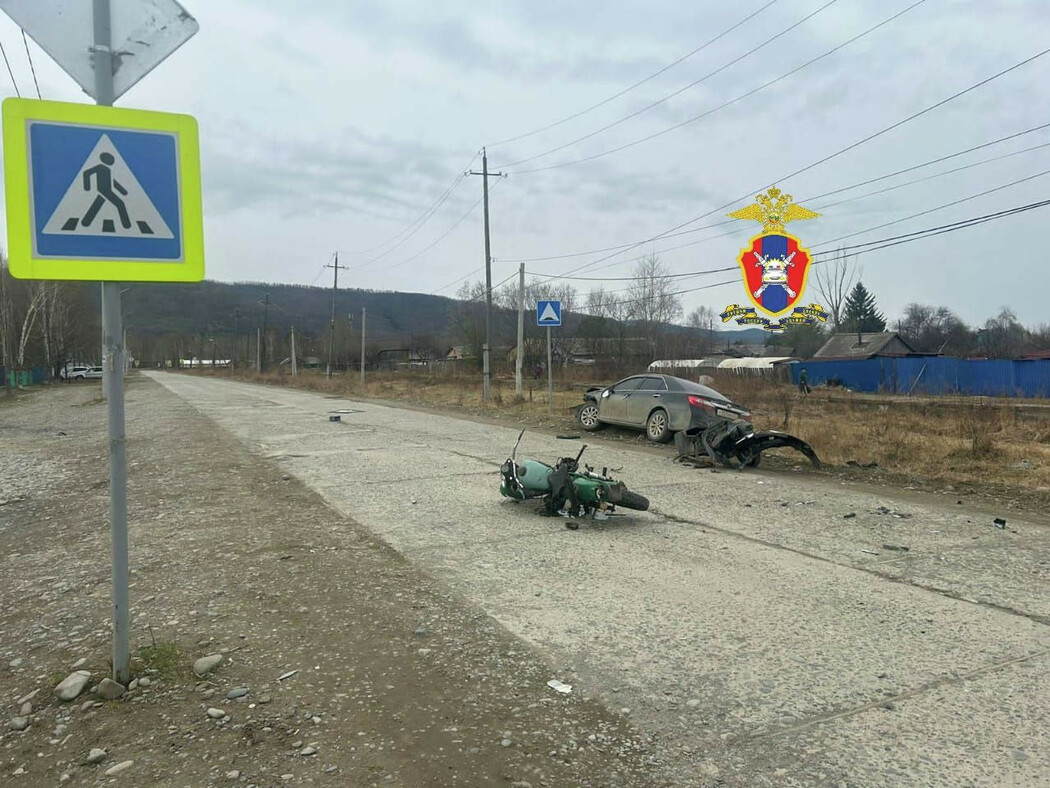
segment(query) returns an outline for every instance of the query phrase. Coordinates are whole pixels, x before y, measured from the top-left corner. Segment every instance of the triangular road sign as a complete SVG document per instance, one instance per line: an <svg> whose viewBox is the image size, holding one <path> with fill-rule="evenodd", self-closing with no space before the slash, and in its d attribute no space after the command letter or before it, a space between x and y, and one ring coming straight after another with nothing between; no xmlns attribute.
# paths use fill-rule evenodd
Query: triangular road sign
<svg viewBox="0 0 1050 788"><path fill-rule="evenodd" d="M542 325L546 324L557 325L561 324L561 319L557 309L555 307L553 302L545 302L538 317L538 323Z"/></svg>
<svg viewBox="0 0 1050 788"><path fill-rule="evenodd" d="M108 136L103 134L79 170L43 229L43 234L141 238L173 239L172 232Z"/></svg>

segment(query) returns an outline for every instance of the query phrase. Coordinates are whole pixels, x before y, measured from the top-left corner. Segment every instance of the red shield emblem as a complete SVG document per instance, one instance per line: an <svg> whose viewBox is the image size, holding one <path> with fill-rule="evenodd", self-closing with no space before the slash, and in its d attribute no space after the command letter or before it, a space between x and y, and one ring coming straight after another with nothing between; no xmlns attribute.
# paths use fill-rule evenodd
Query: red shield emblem
<svg viewBox="0 0 1050 788"><path fill-rule="evenodd" d="M750 247L742 250L738 257L748 297L755 307L773 317L777 317L790 310L799 302L806 286L811 260L809 253L794 236L783 234L766 234L753 238Z"/></svg>

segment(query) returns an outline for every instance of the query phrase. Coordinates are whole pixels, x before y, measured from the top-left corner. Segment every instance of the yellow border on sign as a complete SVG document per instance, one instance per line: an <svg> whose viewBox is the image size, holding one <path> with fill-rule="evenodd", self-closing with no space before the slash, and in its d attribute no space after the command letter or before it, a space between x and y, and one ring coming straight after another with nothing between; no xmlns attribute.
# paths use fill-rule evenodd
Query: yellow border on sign
<svg viewBox="0 0 1050 788"><path fill-rule="evenodd" d="M744 248L738 254L737 261L741 268L745 292L748 298L757 309L775 318L791 310L802 301L802 296L808 284L808 277L813 264L813 260L809 250L802 246L802 242L795 236L785 232L768 233L770 235L780 235L795 241L798 250L805 253L808 261L803 276L802 285L795 298L791 300L791 304L784 309L777 312L773 312L763 307L759 301L755 299L748 285L744 258L752 252L755 240L764 236L768 234L763 232L749 240L749 246Z"/></svg>
<svg viewBox="0 0 1050 788"><path fill-rule="evenodd" d="M24 279L74 280L132 282L198 282L204 279L204 250L198 125L196 119L188 115L70 103L8 98L2 104L3 145L9 264L12 276ZM33 254L28 163L27 124L29 120L52 121L76 125L172 133L178 136L178 160L180 184L182 260L176 262L154 261L113 261L37 258Z"/></svg>

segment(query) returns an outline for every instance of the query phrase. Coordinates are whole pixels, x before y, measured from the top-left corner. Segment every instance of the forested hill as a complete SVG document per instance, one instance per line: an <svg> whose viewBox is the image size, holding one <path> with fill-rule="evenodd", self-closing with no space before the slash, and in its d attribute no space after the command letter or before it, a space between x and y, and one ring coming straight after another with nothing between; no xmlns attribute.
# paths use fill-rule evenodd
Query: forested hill
<svg viewBox="0 0 1050 788"><path fill-rule="evenodd" d="M139 335L192 335L203 333L229 334L249 332L262 325L265 301L268 295L267 325L279 330L294 326L304 332L318 334L326 330L331 316L332 292L330 288L278 284L205 282L189 284L131 284L123 297L125 321ZM367 329L370 336L378 338L412 335L443 335L448 331L450 311L456 302L446 297L412 293L341 289L336 293L336 318L345 325L352 314L354 328L359 327L362 307L367 310ZM89 297L97 309L101 297L98 285L85 285Z"/></svg>

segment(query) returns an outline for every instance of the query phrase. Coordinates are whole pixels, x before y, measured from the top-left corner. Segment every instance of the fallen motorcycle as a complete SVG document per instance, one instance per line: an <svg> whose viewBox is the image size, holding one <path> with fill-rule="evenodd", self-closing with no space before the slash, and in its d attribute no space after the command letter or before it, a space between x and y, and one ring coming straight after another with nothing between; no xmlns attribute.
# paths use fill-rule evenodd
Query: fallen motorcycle
<svg viewBox="0 0 1050 788"><path fill-rule="evenodd" d="M706 456L715 462L730 468L757 467L763 451L784 447L796 449L809 459L815 467L820 467L820 460L810 445L797 437L778 431L756 431L750 422L741 419L733 420L717 420L707 427L695 427L675 434L675 445L678 452L677 460L693 460Z"/></svg>
<svg viewBox="0 0 1050 788"><path fill-rule="evenodd" d="M594 519L607 519L617 506L645 512L649 506L649 499L628 490L622 481L618 481L608 476L608 468L603 468L601 473L596 473L594 467L585 465L580 471L580 460L588 445L583 445L575 457L561 457L554 466L535 460L516 461L516 453L526 430L521 430L511 455L501 466L502 480L500 490L502 495L517 501L540 498L543 503L542 512L549 516L563 516L567 518L566 526L575 531L579 526L578 520L589 515Z"/></svg>

